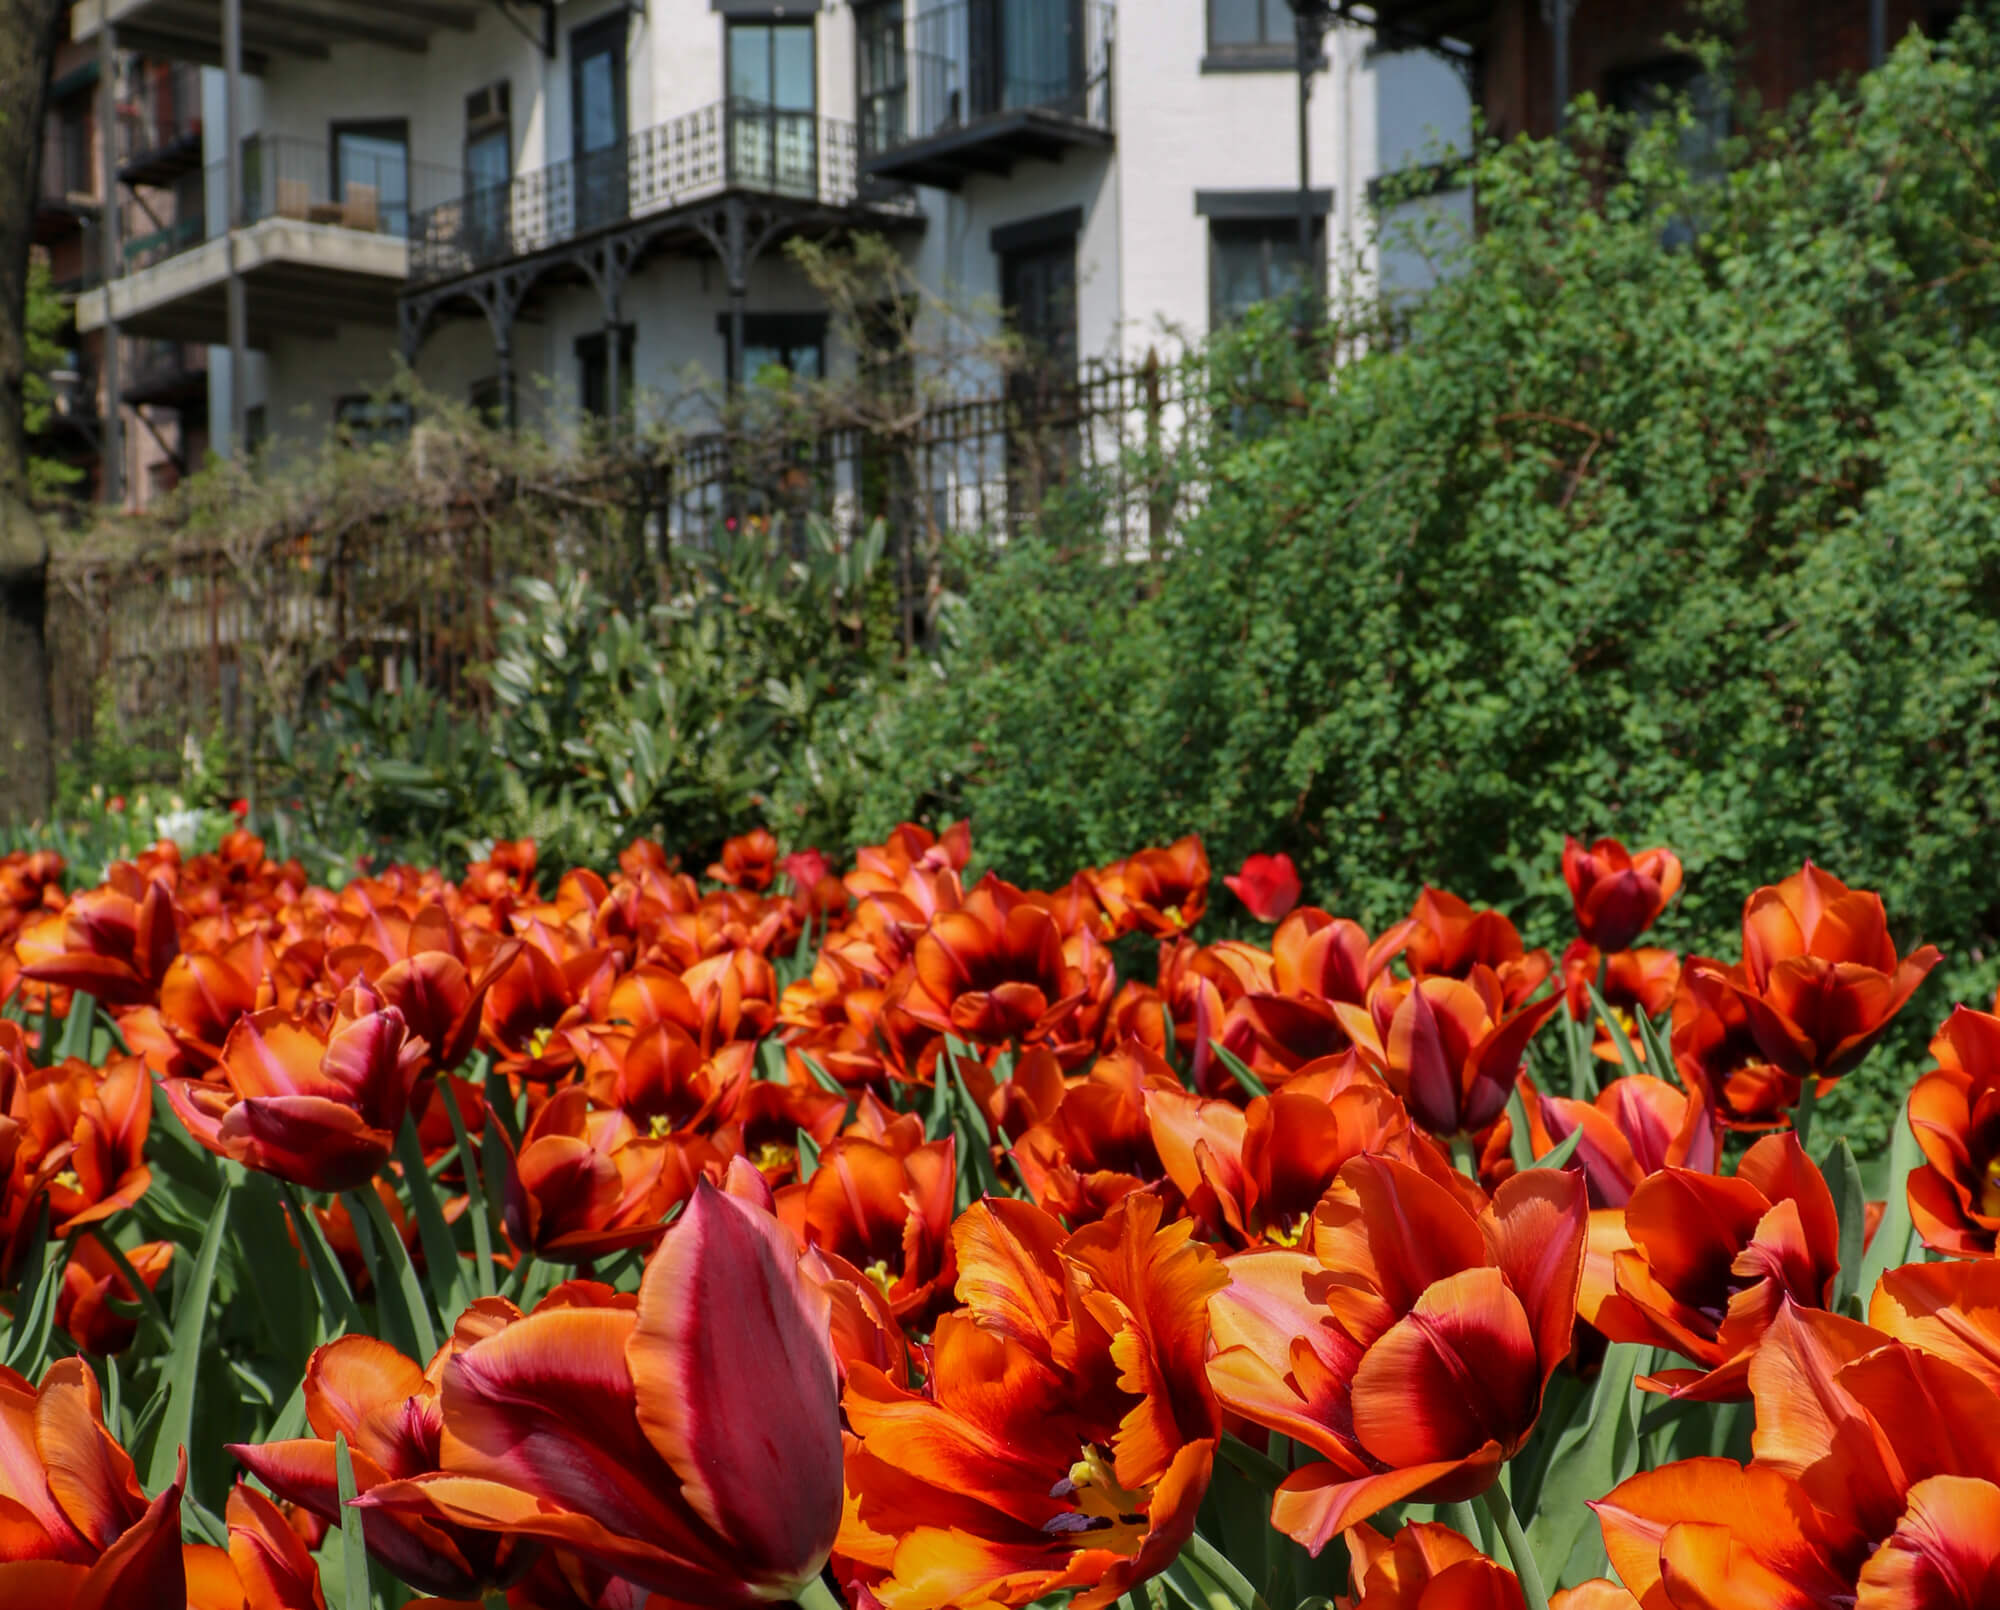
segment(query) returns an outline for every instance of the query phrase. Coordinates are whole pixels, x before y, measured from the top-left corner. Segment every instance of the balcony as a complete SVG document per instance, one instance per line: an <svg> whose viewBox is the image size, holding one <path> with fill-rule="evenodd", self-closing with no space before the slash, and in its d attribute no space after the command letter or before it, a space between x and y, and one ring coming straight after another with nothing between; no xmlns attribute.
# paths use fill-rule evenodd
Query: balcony
<svg viewBox="0 0 2000 1610"><path fill-rule="evenodd" d="M469 33L486 7L475 0L241 0L244 63L251 72L261 72L275 55L325 59L336 44L366 43L414 53L424 52L440 29ZM72 15L72 37L80 42L93 40L107 20L117 29L121 46L164 60L217 64L221 61L222 0L77 0Z"/></svg>
<svg viewBox="0 0 2000 1610"><path fill-rule="evenodd" d="M98 189L92 163L91 123L81 106L71 105L51 111L45 121L35 221L35 241L46 246L75 235L95 211Z"/></svg>
<svg viewBox="0 0 2000 1610"><path fill-rule="evenodd" d="M120 180L131 186L169 187L184 175L203 167L203 113L201 71L196 65L147 64L138 72L134 93L121 99L118 109L118 152Z"/></svg>
<svg viewBox="0 0 2000 1610"><path fill-rule="evenodd" d="M199 413L206 409L208 393L207 349L204 345L170 340L149 339L126 343L123 353L121 396L126 405L155 406Z"/></svg>
<svg viewBox="0 0 2000 1610"><path fill-rule="evenodd" d="M670 234L677 210L732 192L784 199L811 208L872 211L882 222L918 217L913 198L895 186L870 182L858 169L859 142L854 125L742 101L724 101L632 135L624 143L524 173L506 184L460 195L415 215L411 231L410 278L412 288L434 285L618 228L656 220Z"/></svg>
<svg viewBox="0 0 2000 1610"><path fill-rule="evenodd" d="M1071 149L1103 149L1113 142L1112 60L1115 8L1108 0L950 0L917 13L911 27L902 107L893 96L880 98L861 165L868 175L955 190L974 175L1004 175L1022 160L1059 161Z"/></svg>
<svg viewBox="0 0 2000 1610"><path fill-rule="evenodd" d="M326 142L262 134L245 141L243 157L243 226L236 232L236 262L246 286L251 346L264 346L281 333L333 336L343 323L394 324L396 297L409 274L411 218L459 190L459 169L410 162L401 154L350 150L337 154ZM101 328L111 307L126 334L172 341L219 344L225 341L229 247L223 214L227 169L218 164L204 170L200 208L125 242L123 275L107 289L90 290L77 303L79 330Z"/></svg>

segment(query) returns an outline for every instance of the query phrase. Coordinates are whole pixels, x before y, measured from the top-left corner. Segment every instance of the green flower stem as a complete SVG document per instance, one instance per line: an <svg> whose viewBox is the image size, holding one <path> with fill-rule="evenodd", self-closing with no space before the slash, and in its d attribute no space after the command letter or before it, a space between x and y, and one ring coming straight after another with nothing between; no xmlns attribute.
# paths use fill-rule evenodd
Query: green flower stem
<svg viewBox="0 0 2000 1610"><path fill-rule="evenodd" d="M1439 1506L1438 1519L1458 1532L1475 1546L1484 1549L1484 1535L1475 1510L1469 1500Z"/></svg>
<svg viewBox="0 0 2000 1610"><path fill-rule="evenodd" d="M1802 1081L1801 1094L1793 1115L1794 1128L1801 1151L1808 1151L1811 1129L1818 1098L1818 1080L1815 1074L1809 1072Z"/></svg>
<svg viewBox="0 0 2000 1610"><path fill-rule="evenodd" d="M804 1610L847 1610L841 1598L829 1585L823 1574L816 1576L800 1588L794 1602Z"/></svg>
<svg viewBox="0 0 2000 1610"><path fill-rule="evenodd" d="M1528 1610L1549 1610L1549 1597L1538 1567L1510 1499L1497 1481L1482 1496L1485 1507L1497 1526L1522 1592Z"/></svg>
<svg viewBox="0 0 2000 1610"><path fill-rule="evenodd" d="M1473 1138L1468 1134L1462 1132L1452 1136L1448 1144L1453 1165L1475 1183L1479 1178L1478 1160Z"/></svg>

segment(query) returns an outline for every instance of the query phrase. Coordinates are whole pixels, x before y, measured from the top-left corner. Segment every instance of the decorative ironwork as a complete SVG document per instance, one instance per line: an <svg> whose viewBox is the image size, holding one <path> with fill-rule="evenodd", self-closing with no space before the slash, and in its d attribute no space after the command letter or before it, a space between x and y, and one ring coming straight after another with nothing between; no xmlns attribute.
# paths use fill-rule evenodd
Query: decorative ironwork
<svg viewBox="0 0 2000 1610"><path fill-rule="evenodd" d="M871 138L886 140L864 152L864 158L1011 113L1042 112L1108 131L1112 126L1112 70L1115 6L1108 0L947 0L917 13L913 21L913 46L907 59L908 107L899 140L893 126L871 131Z"/></svg>
<svg viewBox="0 0 2000 1610"><path fill-rule="evenodd" d="M857 132L852 124L739 100L726 100L633 134L623 146L584 154L518 175L507 184L473 191L421 212L412 221L410 282L413 289L456 279L636 222L651 221L732 192L837 209L872 208L908 215L915 205L906 194L864 182L859 171Z"/></svg>

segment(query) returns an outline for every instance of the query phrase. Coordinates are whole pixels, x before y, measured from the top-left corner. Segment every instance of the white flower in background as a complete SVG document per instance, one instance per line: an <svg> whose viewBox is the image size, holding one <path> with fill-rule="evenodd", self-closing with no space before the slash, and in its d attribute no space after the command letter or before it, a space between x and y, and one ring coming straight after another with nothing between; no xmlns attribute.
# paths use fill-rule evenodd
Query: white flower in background
<svg viewBox="0 0 2000 1610"><path fill-rule="evenodd" d="M155 831L157 836L172 839L184 854L190 855L195 852L197 839L203 823L203 812L199 809L175 809L155 817Z"/></svg>

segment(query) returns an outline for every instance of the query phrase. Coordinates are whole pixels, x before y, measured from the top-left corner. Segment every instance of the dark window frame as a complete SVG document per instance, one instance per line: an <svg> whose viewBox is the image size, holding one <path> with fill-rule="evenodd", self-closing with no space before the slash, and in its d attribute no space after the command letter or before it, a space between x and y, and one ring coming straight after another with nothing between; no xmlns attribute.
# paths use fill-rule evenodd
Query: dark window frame
<svg viewBox="0 0 2000 1610"><path fill-rule="evenodd" d="M1260 31L1264 31L1269 19L1268 6L1277 5L1280 25L1277 38L1268 37L1254 42L1218 42L1216 38L1216 7L1227 0L1203 0L1205 53L1201 66L1203 72L1263 72L1296 70L1298 49L1292 11L1284 0L1258 0Z"/></svg>
<svg viewBox="0 0 2000 1610"><path fill-rule="evenodd" d="M596 55L603 42L611 42L618 66L613 78L615 121L619 130L618 145L630 140L630 59L628 53L631 13L623 8L570 28L568 36L570 102L569 106L570 154L572 162L585 154L582 147L581 86L581 63Z"/></svg>
<svg viewBox="0 0 2000 1610"><path fill-rule="evenodd" d="M592 393L609 385L607 329L600 328L586 332L575 339L574 352L578 365L578 404L585 416L602 421L611 418L602 398L593 399ZM636 324L623 322L616 327L619 339L620 395L617 404L620 415L628 417L636 395L635 366ZM592 384L593 367L602 378L596 386Z"/></svg>
<svg viewBox="0 0 2000 1610"><path fill-rule="evenodd" d="M793 15L780 9L774 8L766 14L723 14L724 40L723 83L726 101L734 102L736 36L739 29L801 30L810 34L812 41L812 105L808 108L777 108L775 98L751 103L759 106L815 117L819 115L818 83L819 57L817 15ZM770 58L774 73L776 56L774 40ZM770 87L775 94L774 82Z"/></svg>
<svg viewBox="0 0 2000 1610"><path fill-rule="evenodd" d="M909 87L908 18L904 0L858 0L854 7L855 53L855 89L858 126L864 152L889 149L908 140ZM869 84L871 38L878 33L894 41L887 54L893 56L894 75L880 86ZM893 108L893 115L886 118L870 117L873 112Z"/></svg>
<svg viewBox="0 0 2000 1610"><path fill-rule="evenodd" d="M1274 289L1278 256L1271 248L1288 246L1287 260L1295 258L1298 242L1296 213L1287 216L1279 212L1243 212L1207 214L1207 241L1210 332L1228 328L1242 316L1242 310L1225 310L1221 299L1223 268L1221 253L1230 236L1237 237L1235 244L1259 244L1265 249L1265 292L1258 302L1277 300L1280 293ZM1324 296L1327 276L1327 212L1314 211L1314 245L1310 264L1312 294Z"/></svg>
<svg viewBox="0 0 2000 1610"><path fill-rule="evenodd" d="M331 202L344 202L346 181L342 171L341 144L343 136L352 135L398 141L402 145L405 194L401 206L404 222L400 235L407 239L414 201L412 158L408 117L391 118L337 119L329 123L329 176L331 181L327 199ZM388 210L378 192L377 207L385 233L398 233L388 228Z"/></svg>
<svg viewBox="0 0 2000 1610"><path fill-rule="evenodd" d="M335 399L332 414L333 430L354 446L384 444L406 439L415 424L415 408L408 399L363 392L343 394ZM358 421L349 416L360 411L377 412L381 417L372 420Z"/></svg>
<svg viewBox="0 0 2000 1610"><path fill-rule="evenodd" d="M827 371L827 339L831 320L825 312L746 312L743 318L745 347L768 347L789 353L811 348L818 353L818 378L825 378ZM738 384L748 384L755 376L738 373L739 359L734 347L732 319L728 312L718 314L717 327L724 346L725 375L735 376ZM797 373L792 363L783 363L788 372Z"/></svg>

